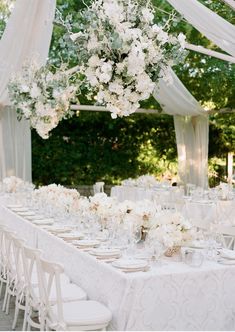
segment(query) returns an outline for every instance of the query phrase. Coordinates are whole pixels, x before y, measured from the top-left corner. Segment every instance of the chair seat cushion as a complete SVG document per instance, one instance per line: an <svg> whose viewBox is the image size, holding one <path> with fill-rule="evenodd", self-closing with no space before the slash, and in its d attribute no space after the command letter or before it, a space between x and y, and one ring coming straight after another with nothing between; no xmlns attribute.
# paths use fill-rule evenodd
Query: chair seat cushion
<svg viewBox="0 0 235 332"><path fill-rule="evenodd" d="M112 316L110 310L100 303L95 301L78 301L80 302L75 302L63 303L63 307L64 319L67 326L83 326L102 325L107 326L111 320ZM55 304L52 309L53 316L57 317L57 307Z"/></svg>
<svg viewBox="0 0 235 332"><path fill-rule="evenodd" d="M61 283L61 287L62 299L63 302L67 302L76 301L85 300L87 299L87 295L83 289L74 284L70 283ZM53 285L51 290L50 299L51 304L57 303L56 302L56 289L55 285ZM35 290L35 294L39 299L39 290L37 287Z"/></svg>

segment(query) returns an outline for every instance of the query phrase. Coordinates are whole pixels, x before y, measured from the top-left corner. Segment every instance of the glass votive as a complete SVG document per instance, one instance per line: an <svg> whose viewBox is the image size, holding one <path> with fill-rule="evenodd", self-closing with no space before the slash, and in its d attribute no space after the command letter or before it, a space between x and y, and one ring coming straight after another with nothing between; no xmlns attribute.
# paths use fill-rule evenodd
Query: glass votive
<svg viewBox="0 0 235 332"><path fill-rule="evenodd" d="M182 254L182 260L188 265L194 267L200 267L202 264L204 260L204 255L200 252L196 250L190 249L185 249Z"/></svg>

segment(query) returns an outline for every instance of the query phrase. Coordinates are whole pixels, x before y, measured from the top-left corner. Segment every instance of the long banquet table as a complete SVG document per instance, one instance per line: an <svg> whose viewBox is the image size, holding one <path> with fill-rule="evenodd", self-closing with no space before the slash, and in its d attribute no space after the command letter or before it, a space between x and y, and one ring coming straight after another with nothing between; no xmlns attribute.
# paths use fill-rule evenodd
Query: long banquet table
<svg viewBox="0 0 235 332"><path fill-rule="evenodd" d="M235 330L235 266L226 266L213 262L206 261L200 268L193 268L181 262L166 261L163 265L150 269L150 271L126 274L116 269L109 264L97 260L92 256L42 229L14 213L6 207L7 200L0 199L0 221L17 232L20 237L25 238L29 245L42 249L46 258L51 260L55 260L63 264L66 272L72 281L84 288L91 299L99 301L109 307L113 314L113 318L109 330Z"/></svg>

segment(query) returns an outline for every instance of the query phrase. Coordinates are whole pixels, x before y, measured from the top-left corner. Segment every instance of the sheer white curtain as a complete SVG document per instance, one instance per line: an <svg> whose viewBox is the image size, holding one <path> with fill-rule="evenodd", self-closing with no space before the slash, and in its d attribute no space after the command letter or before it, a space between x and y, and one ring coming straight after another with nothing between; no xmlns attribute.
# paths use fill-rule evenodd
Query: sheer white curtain
<svg viewBox="0 0 235 332"><path fill-rule="evenodd" d="M165 112L174 116L174 121L176 134L178 157L178 171L181 183L184 184L191 183L204 188L208 188L208 178L207 174L208 170L208 155L209 133L209 125L208 116L201 106L186 88L173 71L171 71L173 79L173 85L167 85L165 81L161 79L153 94L155 98L160 104Z"/></svg>
<svg viewBox="0 0 235 332"><path fill-rule="evenodd" d="M203 188L207 188L208 186L207 166L208 161L207 157L208 153L208 129L209 129L207 116L198 116L194 117L188 116L174 116L174 121L176 133L178 156L178 171L180 179L184 185L185 184L190 183Z"/></svg>
<svg viewBox="0 0 235 332"><path fill-rule="evenodd" d="M233 9L235 10L235 1L233 0L222 0Z"/></svg>
<svg viewBox="0 0 235 332"><path fill-rule="evenodd" d="M0 178L11 175L15 175L29 181L31 180L31 135L29 125L27 121L18 122L16 118L16 113L14 109L9 107L10 103L8 99L7 90L7 85L12 74L16 72L20 71L23 63L28 59L36 57L40 64L44 64L47 59L53 27L53 21L55 10L56 0L17 0L15 7L10 17L0 43Z"/></svg>
<svg viewBox="0 0 235 332"><path fill-rule="evenodd" d="M199 31L212 41L223 50L232 55L235 56L235 26L234 26L202 4L197 0L167 0L178 12L184 16L186 20L190 23ZM234 2L230 1L230 2L234 7Z"/></svg>

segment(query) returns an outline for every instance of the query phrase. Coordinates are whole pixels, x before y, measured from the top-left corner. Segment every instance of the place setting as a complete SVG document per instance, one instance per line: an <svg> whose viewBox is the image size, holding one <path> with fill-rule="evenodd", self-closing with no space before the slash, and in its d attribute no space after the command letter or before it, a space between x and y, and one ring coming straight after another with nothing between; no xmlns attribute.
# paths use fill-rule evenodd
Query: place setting
<svg viewBox="0 0 235 332"><path fill-rule="evenodd" d="M223 248L223 249L220 250L219 257L217 261L219 264L226 265L235 265L235 251L233 250L231 250Z"/></svg>

